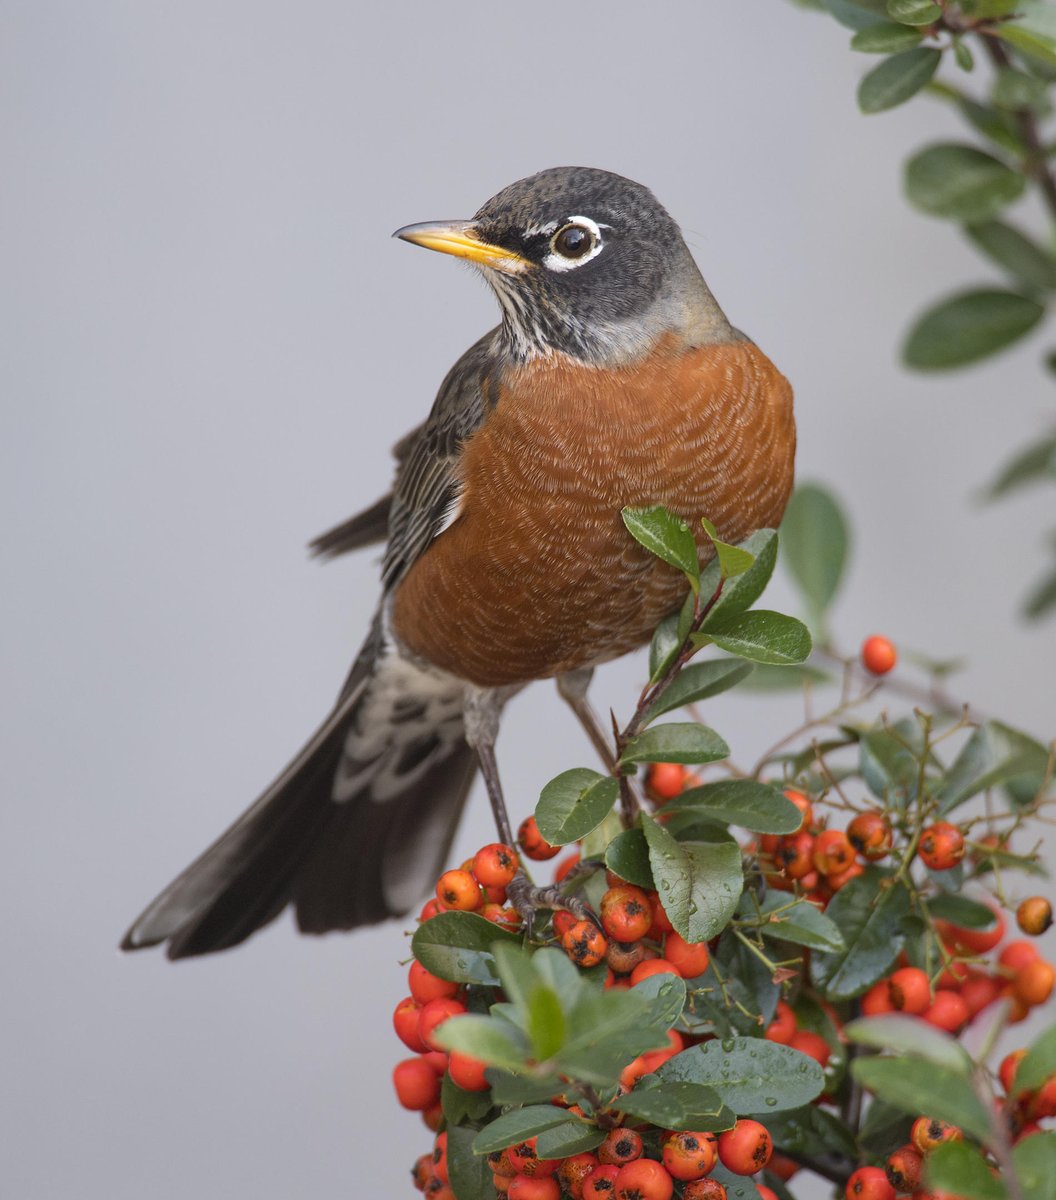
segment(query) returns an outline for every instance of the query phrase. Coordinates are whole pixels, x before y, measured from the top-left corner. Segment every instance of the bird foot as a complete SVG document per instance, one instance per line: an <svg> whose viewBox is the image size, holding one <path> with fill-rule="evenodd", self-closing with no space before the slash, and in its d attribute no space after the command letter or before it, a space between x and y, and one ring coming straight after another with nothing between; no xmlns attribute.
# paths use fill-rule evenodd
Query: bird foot
<svg viewBox="0 0 1056 1200"><path fill-rule="evenodd" d="M600 927L599 919L588 904L580 898L566 894L564 889L565 883L542 887L533 884L520 869L506 890L508 903L521 915L525 929L531 929L537 914L545 910L567 910L581 920L588 920Z"/></svg>

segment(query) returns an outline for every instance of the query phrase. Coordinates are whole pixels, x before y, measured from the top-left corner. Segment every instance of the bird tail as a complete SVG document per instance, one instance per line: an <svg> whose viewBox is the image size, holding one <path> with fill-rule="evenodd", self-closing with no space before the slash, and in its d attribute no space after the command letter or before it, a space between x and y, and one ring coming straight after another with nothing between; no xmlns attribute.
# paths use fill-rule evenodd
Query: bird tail
<svg viewBox="0 0 1056 1200"><path fill-rule="evenodd" d="M407 912L426 892L445 859L478 764L463 738L462 687L456 680L422 668L383 648L378 620L331 713L282 774L238 820L150 904L125 935L120 947L131 951L165 942L171 959L216 952L238 944L292 904L301 931L317 933L369 924Z"/></svg>

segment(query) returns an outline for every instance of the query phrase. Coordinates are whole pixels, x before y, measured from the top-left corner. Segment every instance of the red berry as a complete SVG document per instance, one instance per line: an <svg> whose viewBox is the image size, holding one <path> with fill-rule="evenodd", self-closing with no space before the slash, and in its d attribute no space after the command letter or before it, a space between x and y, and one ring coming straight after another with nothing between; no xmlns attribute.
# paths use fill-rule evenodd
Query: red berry
<svg viewBox="0 0 1056 1200"><path fill-rule="evenodd" d="M784 1000L778 1000L773 1022L767 1027L764 1037L769 1040L781 1044L787 1045L796 1031L797 1025L795 1012Z"/></svg>
<svg viewBox="0 0 1056 1200"><path fill-rule="evenodd" d="M913 1144L907 1144L894 1151L888 1158L885 1167L888 1180L898 1192L912 1192L920 1185L923 1171L923 1157Z"/></svg>
<svg viewBox="0 0 1056 1200"><path fill-rule="evenodd" d="M789 1042L790 1047L814 1059L822 1068L826 1067L831 1056L831 1049L828 1043L821 1035L809 1030L797 1030L792 1036Z"/></svg>
<svg viewBox="0 0 1056 1200"><path fill-rule="evenodd" d="M770 1133L761 1123L748 1119L737 1120L733 1128L720 1134L718 1138L718 1156L725 1167L736 1175L750 1175L763 1169L769 1161L773 1148Z"/></svg>
<svg viewBox="0 0 1056 1200"><path fill-rule="evenodd" d="M631 973L631 980L632 986L638 983L652 975L662 973L670 973L679 977L680 973L673 963L663 958L644 959Z"/></svg>
<svg viewBox="0 0 1056 1200"><path fill-rule="evenodd" d="M615 1195L615 1181L620 1169L613 1165L600 1165L583 1181L582 1194L582 1200L612 1200Z"/></svg>
<svg viewBox="0 0 1056 1200"><path fill-rule="evenodd" d="M418 1033L422 1041L432 1050L440 1050L444 1049L433 1038L438 1027L451 1017L463 1014L467 1011L465 1005L455 999L441 998L429 1002L421 1007L418 1018Z"/></svg>
<svg viewBox="0 0 1056 1200"><path fill-rule="evenodd" d="M604 959L608 948L607 939L592 921L583 919L575 922L561 937L561 945L570 959L578 966L585 969L595 966Z"/></svg>
<svg viewBox="0 0 1056 1200"><path fill-rule="evenodd" d="M939 871L951 869L963 859L965 851L965 843L963 835L958 827L948 822L939 821L929 826L922 832L919 843L919 854L921 859L929 869Z"/></svg>
<svg viewBox="0 0 1056 1200"><path fill-rule="evenodd" d="M562 883L572 871L581 862L581 856L577 851L566 856L556 864L553 873L553 879L555 883Z"/></svg>
<svg viewBox="0 0 1056 1200"><path fill-rule="evenodd" d="M508 1153L511 1164L519 1174L531 1177L550 1176L557 1172L561 1159L544 1159L537 1157L536 1144L537 1139L533 1137L508 1149Z"/></svg>
<svg viewBox="0 0 1056 1200"><path fill-rule="evenodd" d="M434 999L457 997L461 985L432 974L416 960L411 963L408 974L409 989L413 998L419 1005L423 1005Z"/></svg>
<svg viewBox="0 0 1056 1200"><path fill-rule="evenodd" d="M891 825L885 816L875 811L869 811L857 815L848 826L847 835L851 844L857 852L870 861L879 860L886 856L892 848L893 836Z"/></svg>
<svg viewBox="0 0 1056 1200"><path fill-rule="evenodd" d="M801 879L814 869L813 862L814 836L804 829L798 833L784 837L775 857L776 863L789 879Z"/></svg>
<svg viewBox="0 0 1056 1200"><path fill-rule="evenodd" d="M1003 913L994 906L995 921L992 927L984 930L965 927L943 922L936 924L944 940L962 954L985 954L992 950L1003 940L1006 930L1006 923Z"/></svg>
<svg viewBox="0 0 1056 1200"><path fill-rule="evenodd" d="M884 636L875 635L867 638L863 643L861 649L861 661L866 670L875 675L884 675L894 668L897 660L897 652L892 642Z"/></svg>
<svg viewBox="0 0 1056 1200"><path fill-rule="evenodd" d="M487 1090L489 1085L484 1073L488 1064L478 1059L457 1051L452 1051L449 1056L448 1071L453 1082L459 1087L466 1091L476 1092Z"/></svg>
<svg viewBox="0 0 1056 1200"><path fill-rule="evenodd" d="M428 1049L418 1033L418 1022L419 1006L412 997L407 997L398 1004L393 1015L393 1023L396 1034L409 1049L417 1053L422 1053Z"/></svg>
<svg viewBox="0 0 1056 1200"><path fill-rule="evenodd" d="M671 1200L674 1189L672 1177L661 1163L651 1159L640 1158L620 1167L615 1179L615 1200Z"/></svg>
<svg viewBox="0 0 1056 1200"><path fill-rule="evenodd" d="M1040 955L1033 943L1022 939L1018 939L1009 942L1004 946L998 958L998 964L1013 975L1019 974L1026 965L1039 959Z"/></svg>
<svg viewBox="0 0 1056 1200"><path fill-rule="evenodd" d="M846 1200L895 1200L896 1195L895 1189L889 1181L883 1169L872 1166L866 1166L858 1169L850 1176L845 1189Z"/></svg>
<svg viewBox="0 0 1056 1200"><path fill-rule="evenodd" d="M507 1193L509 1200L560 1200L560 1187L557 1181L552 1176L534 1177L518 1174L511 1179L508 1186Z"/></svg>
<svg viewBox="0 0 1056 1200"><path fill-rule="evenodd" d="M1013 1051L1006 1055L999 1066L998 1073L999 1078L1006 1095L1013 1095L1014 1081L1016 1069L1028 1052L1024 1047Z"/></svg>
<svg viewBox="0 0 1056 1200"><path fill-rule="evenodd" d="M702 1179L688 1183L683 1191L683 1200L728 1200L728 1194L724 1184L712 1177Z"/></svg>
<svg viewBox="0 0 1056 1200"><path fill-rule="evenodd" d="M867 1016L878 1015L895 1011L894 1005L891 1000L887 979L883 979L874 984L864 995L861 1002L862 1015Z"/></svg>
<svg viewBox="0 0 1056 1200"><path fill-rule="evenodd" d="M924 1020L936 1027L955 1034L967 1023L971 1016L967 1002L960 993L945 989L938 989L935 993L931 1003L922 1015Z"/></svg>
<svg viewBox="0 0 1056 1200"><path fill-rule="evenodd" d="M812 858L813 864L820 874L827 876L836 875L845 871L855 863L855 850L845 833L841 830L829 829L820 833L815 839Z"/></svg>
<svg viewBox="0 0 1056 1200"><path fill-rule="evenodd" d="M795 832L809 828L813 823L813 809L810 800L803 792L793 789L784 789L784 796L798 808L802 815L801 825Z"/></svg>
<svg viewBox="0 0 1056 1200"><path fill-rule="evenodd" d="M439 1099L441 1084L431 1065L420 1057L400 1061L393 1070L393 1081L398 1101L403 1107L412 1111L423 1111L435 1105Z"/></svg>

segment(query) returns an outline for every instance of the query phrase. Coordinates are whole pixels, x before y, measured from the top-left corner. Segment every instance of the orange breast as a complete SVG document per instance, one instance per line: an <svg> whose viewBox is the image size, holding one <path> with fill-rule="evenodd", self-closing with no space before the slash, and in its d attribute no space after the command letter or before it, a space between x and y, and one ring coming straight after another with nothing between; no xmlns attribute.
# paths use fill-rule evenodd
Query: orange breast
<svg viewBox="0 0 1056 1200"><path fill-rule="evenodd" d="M502 379L497 406L464 447L460 515L411 568L394 593L392 619L394 634L416 655L480 686L513 685L611 659L647 641L660 618L677 608L687 591L683 575L637 546L622 524L620 508L663 504L692 522L705 515L731 543L780 521L792 486L795 436L790 385L754 345L744 342L682 350L666 345L644 365L597 371L561 358L509 370ZM702 562L712 554L704 533L699 538Z"/></svg>

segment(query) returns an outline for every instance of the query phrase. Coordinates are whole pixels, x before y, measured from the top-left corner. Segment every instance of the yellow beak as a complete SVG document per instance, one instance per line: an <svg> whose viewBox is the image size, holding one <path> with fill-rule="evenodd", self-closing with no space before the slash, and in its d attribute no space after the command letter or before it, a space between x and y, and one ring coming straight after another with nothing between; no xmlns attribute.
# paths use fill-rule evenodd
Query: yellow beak
<svg viewBox="0 0 1056 1200"><path fill-rule="evenodd" d="M398 229L393 236L420 246L466 259L480 265L510 274L520 274L532 265L530 260L503 247L486 242L479 236L473 223L469 221L412 224Z"/></svg>

